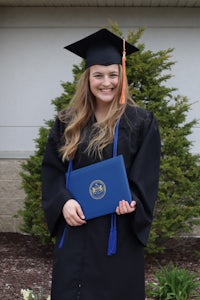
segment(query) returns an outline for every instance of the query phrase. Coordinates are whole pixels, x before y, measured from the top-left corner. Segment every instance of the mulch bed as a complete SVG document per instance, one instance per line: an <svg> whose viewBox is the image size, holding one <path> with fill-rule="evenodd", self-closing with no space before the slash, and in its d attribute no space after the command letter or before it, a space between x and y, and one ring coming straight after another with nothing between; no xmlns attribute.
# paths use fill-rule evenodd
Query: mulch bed
<svg viewBox="0 0 200 300"><path fill-rule="evenodd" d="M18 233L0 233L0 261L1 265L0 280L0 299L5 300L22 300L22 296L20 294L20 289L30 289L38 294L42 288L45 298L50 294L51 278L52 256L52 247L47 247L42 245L38 238ZM147 283L153 279L153 275L160 266L166 266L171 262L180 267L184 267L190 271L198 273L200 270L200 238L182 238L177 240L170 240L167 245L167 249L164 254L150 255L146 256L146 279Z"/></svg>

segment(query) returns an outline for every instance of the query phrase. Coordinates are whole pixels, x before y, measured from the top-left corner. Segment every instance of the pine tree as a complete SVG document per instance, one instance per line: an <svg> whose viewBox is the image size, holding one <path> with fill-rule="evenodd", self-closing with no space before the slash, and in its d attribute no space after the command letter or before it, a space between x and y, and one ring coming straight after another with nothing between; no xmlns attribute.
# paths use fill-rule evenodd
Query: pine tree
<svg viewBox="0 0 200 300"><path fill-rule="evenodd" d="M174 64L170 59L174 49L169 49L156 52L145 50L145 45L138 42L144 30L140 28L137 32L129 31L128 35L126 39L132 44L136 44L140 51L132 55L127 57L127 76L131 94L135 102L140 106L154 112L159 124L162 143L160 177L160 183L158 197L155 210L155 216L149 240L148 249L153 252L161 250L163 245L169 238L177 236L186 232L191 232L194 224L199 223L200 209L200 196L199 187L200 177L199 156L191 154L191 149L192 143L188 138L197 122L195 119L187 123L187 115L190 110L190 105L187 97L176 95L176 88L166 87L167 82L172 76L170 73L171 69ZM43 241L49 240L46 225L41 207L41 179L40 175L41 163L48 134L54 120L51 120L45 123L48 126L40 128L39 137L35 140L36 144L36 153L26 161L22 166L23 170L21 174L23 181L23 187L26 193L24 208L20 213L23 217L24 221L23 230L32 234L39 235ZM80 65L73 65L74 82L70 82L62 83L64 91L61 96L52 101L56 112L67 106L75 91L77 81L84 68L83 60ZM111 30L122 37L122 33L116 24L111 24Z"/></svg>

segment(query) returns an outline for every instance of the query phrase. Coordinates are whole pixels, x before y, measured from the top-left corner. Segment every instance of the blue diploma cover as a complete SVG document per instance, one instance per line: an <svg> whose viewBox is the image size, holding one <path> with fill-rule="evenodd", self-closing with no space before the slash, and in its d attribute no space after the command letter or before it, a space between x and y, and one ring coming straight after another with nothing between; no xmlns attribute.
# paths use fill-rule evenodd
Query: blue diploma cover
<svg viewBox="0 0 200 300"><path fill-rule="evenodd" d="M125 167L124 162L123 156L119 155L109 159L72 171L68 175L66 172L66 177L67 187L70 192L75 200L78 201L81 206L86 219L90 219L98 217L104 215L114 213L118 205L120 200L125 200L130 203L132 199Z"/></svg>

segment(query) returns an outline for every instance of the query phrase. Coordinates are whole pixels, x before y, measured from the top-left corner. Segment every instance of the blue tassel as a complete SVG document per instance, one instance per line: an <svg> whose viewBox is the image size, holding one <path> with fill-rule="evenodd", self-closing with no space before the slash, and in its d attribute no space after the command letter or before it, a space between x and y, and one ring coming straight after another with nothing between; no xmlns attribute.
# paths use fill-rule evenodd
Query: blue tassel
<svg viewBox="0 0 200 300"><path fill-rule="evenodd" d="M58 248L61 249L63 245L65 237L66 231L66 227L65 227L60 241L59 244Z"/></svg>
<svg viewBox="0 0 200 300"><path fill-rule="evenodd" d="M116 214L112 214L111 217L111 224L109 238L108 244L108 248L107 255L110 256L114 254L116 254L117 244L117 236L116 219Z"/></svg>

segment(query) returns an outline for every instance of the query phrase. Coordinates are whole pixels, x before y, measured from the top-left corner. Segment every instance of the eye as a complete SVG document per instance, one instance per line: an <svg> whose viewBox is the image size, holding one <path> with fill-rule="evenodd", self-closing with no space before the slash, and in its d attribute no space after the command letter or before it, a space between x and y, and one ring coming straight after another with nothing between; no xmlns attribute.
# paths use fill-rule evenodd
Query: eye
<svg viewBox="0 0 200 300"><path fill-rule="evenodd" d="M102 78L102 75L100 74L95 74L94 77L97 78Z"/></svg>
<svg viewBox="0 0 200 300"><path fill-rule="evenodd" d="M110 76L110 78L114 78L113 79L118 77L119 76L118 73L111 73Z"/></svg>

